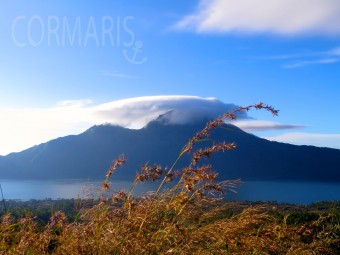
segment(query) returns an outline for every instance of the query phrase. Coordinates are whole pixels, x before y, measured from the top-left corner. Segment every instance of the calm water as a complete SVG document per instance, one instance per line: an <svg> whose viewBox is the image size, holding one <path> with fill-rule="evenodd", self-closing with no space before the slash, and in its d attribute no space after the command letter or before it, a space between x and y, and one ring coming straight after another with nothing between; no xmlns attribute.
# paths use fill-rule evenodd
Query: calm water
<svg viewBox="0 0 340 255"><path fill-rule="evenodd" d="M278 182L256 181L249 181L251 182L246 182L237 189L238 193L236 195L232 194L228 194L231 199L235 199L257 201L272 201L293 203L306 204L314 202L323 201L340 201L340 183L329 183L307 182Z"/></svg>
<svg viewBox="0 0 340 255"><path fill-rule="evenodd" d="M339 183L325 183L303 182L273 182L249 181L241 185L237 190L238 194L229 193L229 199L260 201L272 201L307 204L308 203L327 200L328 201L340 200L340 187ZM22 181L0 180L5 199L19 199L23 200L53 198L51 199L66 198L88 197L92 194L95 194L100 186L102 182L92 182L84 180L39 181ZM131 182L125 182L121 181L111 183L114 190L127 189L131 186ZM137 186L136 192L140 193L148 191L150 187L146 185ZM154 189L158 184L153 184L150 189Z"/></svg>
<svg viewBox="0 0 340 255"><path fill-rule="evenodd" d="M47 180L27 180L23 181L7 180L0 180L0 182L3 192L4 197L6 200L13 199L27 200L34 199L44 199L49 198L53 199L66 198L90 198L97 194L102 184L102 181L74 180L59 180L55 181ZM118 181L120 182L111 182L111 188L116 191L123 190L129 190L133 182ZM135 190L135 194L145 193L151 189L155 189L155 185L147 185L144 184L136 186Z"/></svg>

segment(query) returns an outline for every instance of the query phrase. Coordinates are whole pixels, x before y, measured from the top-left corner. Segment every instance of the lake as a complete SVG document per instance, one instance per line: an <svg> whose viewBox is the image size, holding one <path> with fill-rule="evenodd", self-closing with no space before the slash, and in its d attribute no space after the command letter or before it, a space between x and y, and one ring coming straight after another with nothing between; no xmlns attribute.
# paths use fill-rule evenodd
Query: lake
<svg viewBox="0 0 340 255"><path fill-rule="evenodd" d="M232 200L271 201L305 204L320 201L331 201L340 200L340 187L339 183L296 182L280 182L258 181L245 181L237 190L238 194L229 193L228 198ZM64 198L91 197L91 194L95 194L101 185L101 181L75 180L69 180L47 181L38 180L34 181L30 180L23 181L7 180L0 180L5 200L12 199L18 199L22 200L51 198L52 199ZM119 181L111 183L114 190L129 189L132 182ZM143 193L151 189L155 189L159 183L152 183L149 185L139 185L136 189L136 193Z"/></svg>

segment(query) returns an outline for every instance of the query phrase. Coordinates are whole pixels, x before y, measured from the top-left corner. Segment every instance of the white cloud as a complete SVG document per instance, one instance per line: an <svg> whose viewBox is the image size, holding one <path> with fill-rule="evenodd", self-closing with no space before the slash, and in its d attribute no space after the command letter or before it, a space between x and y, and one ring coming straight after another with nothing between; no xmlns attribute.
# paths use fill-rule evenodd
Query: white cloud
<svg viewBox="0 0 340 255"><path fill-rule="evenodd" d="M340 134L325 134L305 133L295 132L293 133L288 133L276 136L264 137L263 138L273 141L283 142L288 143L299 145L311 145L321 147L327 147L331 148L340 149Z"/></svg>
<svg viewBox="0 0 340 255"><path fill-rule="evenodd" d="M169 111L174 111L171 115L170 123L184 123L197 118L208 117L216 117L221 114L236 107L234 104L226 104L214 98L203 98L192 96L153 96L151 97L144 97L134 98L116 101L101 105L93 108L96 118L104 122L109 122L131 128L139 128L145 126L148 122Z"/></svg>
<svg viewBox="0 0 340 255"><path fill-rule="evenodd" d="M261 57L261 59L268 60L276 60L295 59L314 58L333 58L340 57L340 47L336 47L329 50L311 51L305 51L301 53L297 53L276 55L271 56Z"/></svg>
<svg viewBox="0 0 340 255"><path fill-rule="evenodd" d="M340 56L340 47L336 47L338 48L335 48L327 52L326 53L331 56Z"/></svg>
<svg viewBox="0 0 340 255"><path fill-rule="evenodd" d="M57 103L57 106L60 107L81 107L86 106L92 104L92 100L88 99L84 99L86 100L64 100Z"/></svg>
<svg viewBox="0 0 340 255"><path fill-rule="evenodd" d="M310 60L298 61L296 62L283 65L282 67L287 69L298 68L311 65L324 64L331 64L336 63L340 61L340 59L336 58L325 58L327 59Z"/></svg>
<svg viewBox="0 0 340 255"><path fill-rule="evenodd" d="M150 121L167 112L172 111L169 123L182 123L200 117L216 117L224 112L236 107L234 104L226 104L214 98L203 98L191 96L155 96L153 97L141 97L115 101L108 103L95 106L92 106L90 100L68 100L60 102L54 107L37 109L0 109L0 155L22 150L37 144L62 136L73 134L79 134L95 124L111 123L131 128L140 128L146 125Z"/></svg>
<svg viewBox="0 0 340 255"><path fill-rule="evenodd" d="M47 109L0 109L0 117L1 121L0 126L0 155L22 150L32 146L58 137L77 133L81 130L86 128L91 124L86 119L87 111L80 106L67 106L63 105Z"/></svg>
<svg viewBox="0 0 340 255"><path fill-rule="evenodd" d="M233 123L231 124L233 124L245 131L250 132L266 131L277 130L296 129L300 128L304 128L304 126L298 125L294 125L284 124L276 122L271 121L251 120L243 120L241 121L237 121Z"/></svg>
<svg viewBox="0 0 340 255"><path fill-rule="evenodd" d="M103 76L113 77L117 78L130 79L135 79L139 77L135 76L124 73L114 70L115 71L100 71L100 75Z"/></svg>
<svg viewBox="0 0 340 255"><path fill-rule="evenodd" d="M308 33L338 35L340 34L340 0L334 0L260 0L201 0L196 12L185 17L176 24L174 28L183 29L193 29L199 32L207 32L228 33L232 32L251 33L270 33L282 35L292 35Z"/></svg>
<svg viewBox="0 0 340 255"><path fill-rule="evenodd" d="M288 69L295 68L299 68L312 65L319 65L332 64L340 62L340 47L336 47L330 50L316 51L307 51L300 53L296 53L261 57L259 59L266 60L291 61L282 64L282 68Z"/></svg>

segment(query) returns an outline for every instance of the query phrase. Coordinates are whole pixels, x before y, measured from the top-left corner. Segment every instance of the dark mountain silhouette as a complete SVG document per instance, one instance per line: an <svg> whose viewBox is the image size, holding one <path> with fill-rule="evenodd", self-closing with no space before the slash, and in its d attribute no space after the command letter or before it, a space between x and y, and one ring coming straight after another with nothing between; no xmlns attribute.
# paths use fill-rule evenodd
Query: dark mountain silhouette
<svg viewBox="0 0 340 255"><path fill-rule="evenodd" d="M111 162L121 154L125 155L127 159L127 164L113 175L116 180L131 180L141 166L147 162L151 164L155 163L169 167L177 157L184 144L199 130L204 126L205 122L201 121L184 125L169 125L166 116L161 116L156 120L151 122L145 127L139 130L133 130L117 126L107 125L94 126L81 134L56 139L51 141L28 149L19 153L13 153L0 158L0 174L2 179L57 179L80 178L103 179ZM245 180L287 180L310 181L329 181L336 182L340 181L340 150L307 146L300 146L268 141L247 133L232 125L225 125L213 132L211 139L218 141L234 142L238 145L235 150L217 154L212 156L210 162L219 173L219 179L230 179L241 178ZM212 141L199 144L203 146L211 145ZM188 157L182 159L182 166L188 161Z"/></svg>

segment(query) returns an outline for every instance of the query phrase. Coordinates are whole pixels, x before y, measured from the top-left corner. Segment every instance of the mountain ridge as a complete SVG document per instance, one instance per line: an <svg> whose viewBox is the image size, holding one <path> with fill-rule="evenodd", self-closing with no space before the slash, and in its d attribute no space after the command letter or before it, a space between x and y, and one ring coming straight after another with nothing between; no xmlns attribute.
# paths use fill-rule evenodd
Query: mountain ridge
<svg viewBox="0 0 340 255"><path fill-rule="evenodd" d="M76 179L80 178L103 179L107 169L113 160L121 154L125 155L127 159L127 164L116 172L114 177L118 180L132 180L140 167L147 162L151 164L155 163L169 167L177 157L185 143L198 131L203 127L206 122L202 120L186 124L168 124L161 116L157 120L149 122L143 129L135 130L113 125L98 125L90 128L78 135L72 135L51 140L18 153L12 153L6 156L0 157L0 172L3 179ZM219 173L220 179L267 180L318 181L329 181L336 182L340 181L339 167L340 163L340 150L328 148L322 148L304 145L300 146L269 141L247 133L232 125L225 124L222 128L215 129L210 139L217 141L236 142L237 149L213 155L210 162ZM186 155L181 161L179 167L183 166L190 161ZM200 144L204 147L211 145L211 141Z"/></svg>

